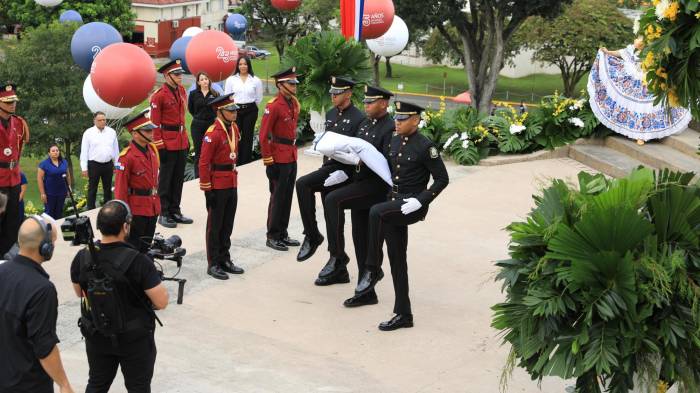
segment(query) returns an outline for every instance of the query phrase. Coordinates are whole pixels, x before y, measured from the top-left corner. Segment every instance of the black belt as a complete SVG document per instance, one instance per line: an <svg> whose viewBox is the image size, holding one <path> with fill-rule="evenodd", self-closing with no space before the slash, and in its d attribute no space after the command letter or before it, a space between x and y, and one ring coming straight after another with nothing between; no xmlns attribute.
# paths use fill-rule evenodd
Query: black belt
<svg viewBox="0 0 700 393"><path fill-rule="evenodd" d="M176 131L178 132L184 130L184 126L180 125L171 125L161 124L160 126L161 130L168 131Z"/></svg>
<svg viewBox="0 0 700 393"><path fill-rule="evenodd" d="M295 145L296 141L296 139L291 139L274 136L272 137L272 142L274 143L288 145L292 146Z"/></svg>
<svg viewBox="0 0 700 393"><path fill-rule="evenodd" d="M17 161L11 161L7 162L0 162L0 168L11 169L13 169L19 165L19 162Z"/></svg>
<svg viewBox="0 0 700 393"><path fill-rule="evenodd" d="M239 108L240 109L246 109L250 107L252 107L257 104L253 102L251 103L247 103L243 104L237 103L236 104Z"/></svg>
<svg viewBox="0 0 700 393"><path fill-rule="evenodd" d="M236 168L235 164L212 164L211 167L212 167L212 171L232 171Z"/></svg>
<svg viewBox="0 0 700 393"><path fill-rule="evenodd" d="M148 196L157 195L157 189L155 188L131 188L127 191L130 195L143 196Z"/></svg>

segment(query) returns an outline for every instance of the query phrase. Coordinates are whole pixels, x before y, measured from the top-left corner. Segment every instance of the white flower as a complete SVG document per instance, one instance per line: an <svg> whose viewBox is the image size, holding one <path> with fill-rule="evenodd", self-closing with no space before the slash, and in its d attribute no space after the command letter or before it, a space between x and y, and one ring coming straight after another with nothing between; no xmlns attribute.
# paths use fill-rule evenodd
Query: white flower
<svg viewBox="0 0 700 393"><path fill-rule="evenodd" d="M425 127L426 126L426 122L425 120L421 120L418 125L418 128L421 129Z"/></svg>
<svg viewBox="0 0 700 393"><path fill-rule="evenodd" d="M511 124L509 129L510 133L514 135L519 133L525 130L526 128L526 126L522 125Z"/></svg>
<svg viewBox="0 0 700 393"><path fill-rule="evenodd" d="M580 128L584 128L585 124L584 123L580 118L576 117L571 117L573 118L568 119L568 122Z"/></svg>
<svg viewBox="0 0 700 393"><path fill-rule="evenodd" d="M664 18L666 12L671 3L667 0L661 0L656 6L655 13L658 19L659 20L665 19Z"/></svg>
<svg viewBox="0 0 700 393"><path fill-rule="evenodd" d="M448 148L452 143L459 135L456 132L455 134L451 135L445 143L443 147L443 150Z"/></svg>
<svg viewBox="0 0 700 393"><path fill-rule="evenodd" d="M638 33L640 28L640 24L639 17L637 17L634 21L633 28L633 32L636 36Z"/></svg>
<svg viewBox="0 0 700 393"><path fill-rule="evenodd" d="M460 137L460 141L461 140L463 141L468 139L468 133L466 132L462 132Z"/></svg>
<svg viewBox="0 0 700 393"><path fill-rule="evenodd" d="M467 139L465 140L463 140L462 144L462 148L467 149L469 145L469 140Z"/></svg>

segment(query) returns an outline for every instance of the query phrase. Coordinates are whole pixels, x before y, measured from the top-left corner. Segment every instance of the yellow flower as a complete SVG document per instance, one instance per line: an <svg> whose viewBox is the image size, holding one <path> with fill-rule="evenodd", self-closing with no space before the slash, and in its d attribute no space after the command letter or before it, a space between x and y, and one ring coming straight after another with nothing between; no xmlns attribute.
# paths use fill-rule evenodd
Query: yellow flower
<svg viewBox="0 0 700 393"><path fill-rule="evenodd" d="M657 393L666 393L669 387L667 383L663 381L658 381L657 388Z"/></svg>
<svg viewBox="0 0 700 393"><path fill-rule="evenodd" d="M678 96L675 91L675 89L672 89L668 91L668 102L671 107L680 107L680 101Z"/></svg>
<svg viewBox="0 0 700 393"><path fill-rule="evenodd" d="M699 12L695 14L695 17L698 19L700 19L700 12Z"/></svg>
<svg viewBox="0 0 700 393"><path fill-rule="evenodd" d="M659 67L661 68L657 68L655 72L657 76L665 80L668 79L668 75L665 68L663 67Z"/></svg>
<svg viewBox="0 0 700 393"><path fill-rule="evenodd" d="M668 87L667 84L662 82L662 83L659 84L659 89L662 91L667 91Z"/></svg>
<svg viewBox="0 0 700 393"><path fill-rule="evenodd" d="M672 2L667 9L664 15L667 18L672 21L675 21L677 17L677 14L679 10L679 3L677 2Z"/></svg>
<svg viewBox="0 0 700 393"><path fill-rule="evenodd" d="M653 0L653 5L656 6L659 4L660 0Z"/></svg>
<svg viewBox="0 0 700 393"><path fill-rule="evenodd" d="M646 56L643 62L642 61L642 66L645 70L653 68L654 64L654 56L653 52L649 51Z"/></svg>

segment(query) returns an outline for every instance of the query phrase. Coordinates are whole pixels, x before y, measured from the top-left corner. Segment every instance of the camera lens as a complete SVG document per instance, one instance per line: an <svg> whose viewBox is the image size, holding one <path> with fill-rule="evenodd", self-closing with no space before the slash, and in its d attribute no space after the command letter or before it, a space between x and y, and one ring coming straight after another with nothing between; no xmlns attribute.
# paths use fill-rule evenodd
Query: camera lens
<svg viewBox="0 0 700 393"><path fill-rule="evenodd" d="M165 240L165 241L170 247L175 248L180 247L182 244L182 239L177 235L172 235L172 236Z"/></svg>

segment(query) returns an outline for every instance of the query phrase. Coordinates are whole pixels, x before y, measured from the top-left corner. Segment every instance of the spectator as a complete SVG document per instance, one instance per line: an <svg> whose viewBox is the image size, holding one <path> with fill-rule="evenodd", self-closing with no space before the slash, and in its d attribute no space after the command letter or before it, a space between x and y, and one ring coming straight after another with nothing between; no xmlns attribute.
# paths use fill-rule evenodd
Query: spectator
<svg viewBox="0 0 700 393"><path fill-rule="evenodd" d="M205 72L199 72L197 75L197 85L195 89L190 92L188 100L188 111L192 116L191 131L195 154L194 159L195 178L199 178L199 160L203 136L206 131L214 122L216 115L211 106L206 104L211 98L219 96L218 92L212 88L211 81Z"/></svg>
<svg viewBox="0 0 700 393"><path fill-rule="evenodd" d="M0 358L0 391L16 393L46 393L53 392L53 382L59 385L61 393L74 393L66 376L57 345L59 341L56 332L58 305L57 291L41 264L51 259L59 228L49 217L33 216L21 225L18 236L19 254L9 262L0 264L0 332L0 347L2 351Z"/></svg>
<svg viewBox="0 0 700 393"><path fill-rule="evenodd" d="M71 175L68 171L67 161L62 157L59 147L55 143L50 145L48 158L39 163L37 174L37 181L40 193L41 199L44 204L46 213L54 219L58 219L63 217L63 210L65 199L67 195L67 189L66 180L71 183Z"/></svg>
<svg viewBox="0 0 700 393"><path fill-rule="evenodd" d="M82 177L89 179L87 202L87 209L95 209L98 184L102 181L103 195L103 199L102 204L112 199L112 178L114 163L118 161L119 153L118 139L115 130L107 126L107 122L106 115L102 112L97 111L94 115L94 126L88 129L83 133L80 157L80 164L82 173Z"/></svg>
<svg viewBox="0 0 700 393"><path fill-rule="evenodd" d="M234 93L236 104L239 108L236 122L238 126L241 136L237 162L237 167L252 161L253 139L254 131L259 112L258 107L263 98L263 88L262 81L254 75L251 62L248 57L243 57L238 60L236 70L232 76L227 79L224 90L225 94Z"/></svg>
<svg viewBox="0 0 700 393"><path fill-rule="evenodd" d="M20 172L21 181L20 184L21 185L19 199L19 219L20 225L24 221L25 217L25 208L24 197L26 193L27 187L27 180L24 172Z"/></svg>

